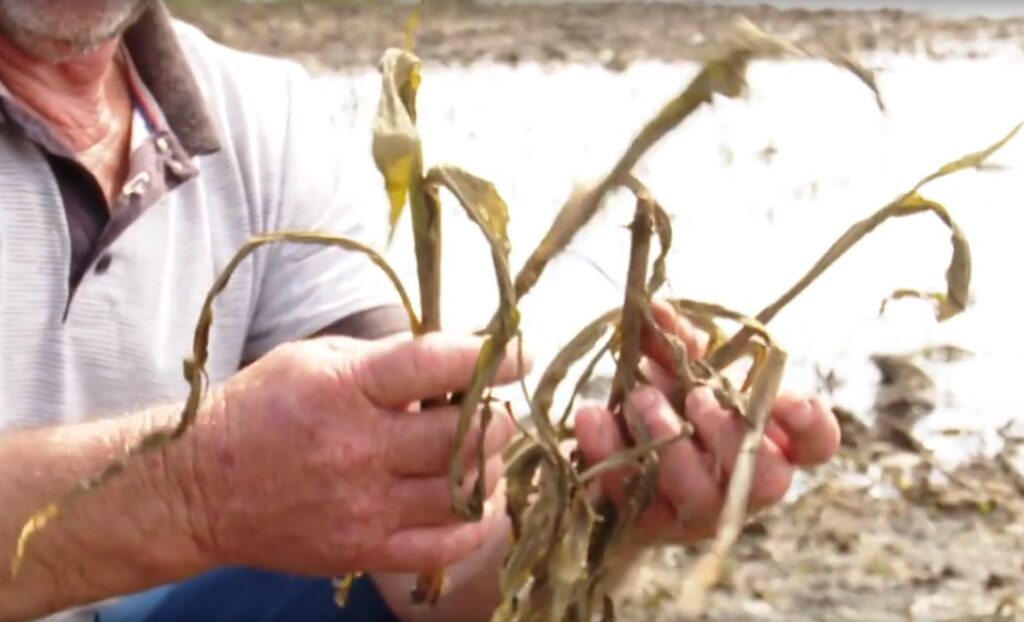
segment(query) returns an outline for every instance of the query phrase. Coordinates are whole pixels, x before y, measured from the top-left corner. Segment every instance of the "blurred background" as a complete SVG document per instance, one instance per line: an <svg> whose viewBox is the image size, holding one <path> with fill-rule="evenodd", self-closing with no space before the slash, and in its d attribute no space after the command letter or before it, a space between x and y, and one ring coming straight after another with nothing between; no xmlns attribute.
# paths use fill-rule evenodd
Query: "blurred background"
<svg viewBox="0 0 1024 622"><path fill-rule="evenodd" d="M795 282L847 227L870 214L946 162L994 143L1024 118L1024 2L749 2L426 2L415 45L424 64L418 111L427 164L453 163L493 182L510 207L514 269L521 265L576 184L595 180L609 169L641 126L695 74L719 27L738 11L769 32L801 41L827 40L875 71L886 109L852 75L823 61L759 61L750 68L747 96L704 108L654 148L634 171L672 215L675 235L664 294L718 302L754 314ZM926 301L902 300L880 315L879 302L898 287L942 291L951 249L948 230L930 213L886 223L863 241L772 322L773 335L791 352L785 385L826 394L844 418L847 454L829 469L802 477L786 510L766 516L741 544L738 564L709 619L807 620L962 620L1008 613L1024 583L1024 556L1015 505L1021 497L1008 425L1024 414L1020 322L1024 301L1024 137L1017 138L980 170L968 170L929 185L923 194L946 205L969 239L973 258L972 300L965 314L940 324ZM338 136L349 155L344 171L353 204L375 206L382 231L388 215L382 181L370 157L370 130L381 86L376 63L387 46L402 46L410 2L173 0L173 11L230 46L298 60L312 71L336 114ZM554 263L521 306L527 347L537 354L539 369L585 323L622 300L632 200L615 194L601 213ZM455 329L477 330L497 304L490 260L483 240L449 195L444 195L444 324ZM672 619L671 600L686 550L658 554L627 598L626 619ZM411 230L406 217L389 253L411 287L415 282ZM942 471L954 469L977 476L969 485L954 484Z"/></svg>

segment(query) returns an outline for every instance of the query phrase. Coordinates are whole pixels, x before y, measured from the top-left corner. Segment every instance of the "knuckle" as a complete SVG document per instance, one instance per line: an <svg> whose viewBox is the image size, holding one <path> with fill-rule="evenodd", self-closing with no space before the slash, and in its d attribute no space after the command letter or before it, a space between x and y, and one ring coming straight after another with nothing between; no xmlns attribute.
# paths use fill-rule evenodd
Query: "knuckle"
<svg viewBox="0 0 1024 622"><path fill-rule="evenodd" d="M408 359L413 368L413 373L426 375L433 380L437 380L443 375L443 367L447 364L448 352L445 340L441 334L429 333L416 340L414 347L410 348L410 355Z"/></svg>
<svg viewBox="0 0 1024 622"><path fill-rule="evenodd" d="M372 357L362 357L354 361L344 370L338 370L336 377L337 385L344 387L348 381L352 383L358 394L367 397L374 395L377 389L386 378L380 373L379 365L374 364Z"/></svg>

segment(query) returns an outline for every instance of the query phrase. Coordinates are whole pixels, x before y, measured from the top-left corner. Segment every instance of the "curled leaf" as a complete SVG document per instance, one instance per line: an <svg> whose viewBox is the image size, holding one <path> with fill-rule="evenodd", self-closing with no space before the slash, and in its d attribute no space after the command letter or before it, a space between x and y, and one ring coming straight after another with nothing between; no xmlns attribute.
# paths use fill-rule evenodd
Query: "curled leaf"
<svg viewBox="0 0 1024 622"><path fill-rule="evenodd" d="M1007 144L1019 131L1024 122L1013 127L1006 135L991 145L978 151L967 154L955 160L942 165L939 169L922 179L907 195L912 195L917 193L923 186L937 179L970 168L980 168L993 155Z"/></svg>
<svg viewBox="0 0 1024 622"><path fill-rule="evenodd" d="M460 417L456 432L456 447L461 448L469 431L471 421L484 391L493 380L506 347L518 333L519 317L509 266L510 245L507 237L508 209L492 184L461 169L450 166L437 166L427 173L425 184L427 188L444 187L456 197L466 213L479 228L489 243L499 291L498 311L488 331L489 335L482 349L468 390L460 398ZM483 508L482 489L475 490L468 499L460 499L459 492L464 476L461 452L456 451L449 473L449 485L455 510L465 517L478 518ZM482 482L484 462L480 461Z"/></svg>
<svg viewBox="0 0 1024 622"><path fill-rule="evenodd" d="M492 622L508 622L517 619L517 614L530 612L528 604L521 602L520 594L529 587L534 570L542 565L542 561L550 556L555 544L555 530L560 519L563 500L567 499L568 485L560 464L545 457L540 463L538 482L538 497L525 512L521 520L523 536L510 551L500 574L501 601L492 617Z"/></svg>
<svg viewBox="0 0 1024 622"><path fill-rule="evenodd" d="M756 316L757 321L767 324L787 305L860 240L889 218L909 216L930 210L951 229L953 250L951 261L946 273L947 290L945 294L922 294L937 302L936 318L942 321L955 316L966 308L971 272L971 262L969 246L964 234L943 206L920 196L918 192L925 184L944 176L972 167L978 166L1002 147L1020 130L1020 123L1005 136L990 146L946 164L917 183L913 188L870 216L854 224L839 238L798 282ZM752 333L750 328L744 327L728 342L711 354L708 360L713 367L720 369L727 367L741 355ZM901 297L914 290L904 289Z"/></svg>
<svg viewBox="0 0 1024 622"><path fill-rule="evenodd" d="M377 168L383 176L390 206L389 221L389 242L392 237L405 205L416 169L421 159L421 142L415 123L416 116L415 97L420 81L420 61L411 51L391 48L385 52L379 64L382 80L382 89L372 130L372 155Z"/></svg>
<svg viewBox="0 0 1024 622"><path fill-rule="evenodd" d="M590 380L597 365L603 357L612 351L615 339L611 337L592 357L578 378L576 384L563 412L558 424L560 429L566 425L572 413L575 402L585 386Z"/></svg>

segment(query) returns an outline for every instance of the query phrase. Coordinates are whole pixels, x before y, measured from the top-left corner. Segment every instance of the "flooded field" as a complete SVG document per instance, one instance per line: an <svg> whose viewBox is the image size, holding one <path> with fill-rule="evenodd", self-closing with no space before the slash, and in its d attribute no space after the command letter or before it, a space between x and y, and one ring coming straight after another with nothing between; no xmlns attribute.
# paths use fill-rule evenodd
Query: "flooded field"
<svg viewBox="0 0 1024 622"><path fill-rule="evenodd" d="M638 173L675 218L676 240L671 253L669 295L719 301L753 313L788 287L848 225L872 212L945 161L991 143L1019 121L1024 105L1024 90L1014 78L1023 60L1017 55L979 61L944 61L895 56L875 58L888 111L880 114L867 91L846 74L824 63L764 63L753 66L746 101L722 101L692 119L655 149L638 167ZM772 324L776 337L792 351L787 385L814 389L818 370L833 369L842 382L835 399L857 413L870 408L878 373L868 358L874 353L897 353L940 343L967 349L975 355L952 365L934 364L940 407L926 426L994 427L1021 413L1024 400L1012 388L1023 338L1011 329L1024 300L1015 272L1024 262L1024 249L1018 240L1024 201L1024 145L1016 141L1001 153L993 170L969 171L936 183L927 195L945 203L967 232L974 255L974 301L966 315L937 325L927 304L907 300L878 316L879 302L898 286L941 290L950 251L947 231L930 214L885 224L845 258ZM695 64L644 62L618 74L590 64L561 67L482 65L459 69L427 65L420 98L421 124L428 163L453 162L493 181L510 206L514 264L525 259L576 182L592 181L608 168L645 120L693 74ZM558 260L523 304L527 344L544 360L579 326L618 302L625 270L631 202L622 195L573 243L570 254ZM380 181L369 157L370 126L379 86L375 72L363 71L321 77L324 92L337 106L341 140L352 147L348 171L354 202L382 203ZM494 310L495 290L477 288L492 281L484 243L450 200L445 235L465 241L446 253L446 319L455 327L476 328ZM405 227L394 242L397 249L409 249L411 232ZM413 282L411 257L404 251L398 259Z"/></svg>

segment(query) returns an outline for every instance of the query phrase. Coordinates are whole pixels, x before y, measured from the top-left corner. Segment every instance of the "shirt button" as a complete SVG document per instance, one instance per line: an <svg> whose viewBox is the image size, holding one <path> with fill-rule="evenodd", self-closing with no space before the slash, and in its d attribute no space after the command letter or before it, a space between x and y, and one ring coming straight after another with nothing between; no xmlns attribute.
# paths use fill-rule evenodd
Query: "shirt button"
<svg viewBox="0 0 1024 622"><path fill-rule="evenodd" d="M112 257L108 252L100 257L96 264L95 269L96 274L102 274L106 272L109 268L112 262Z"/></svg>

